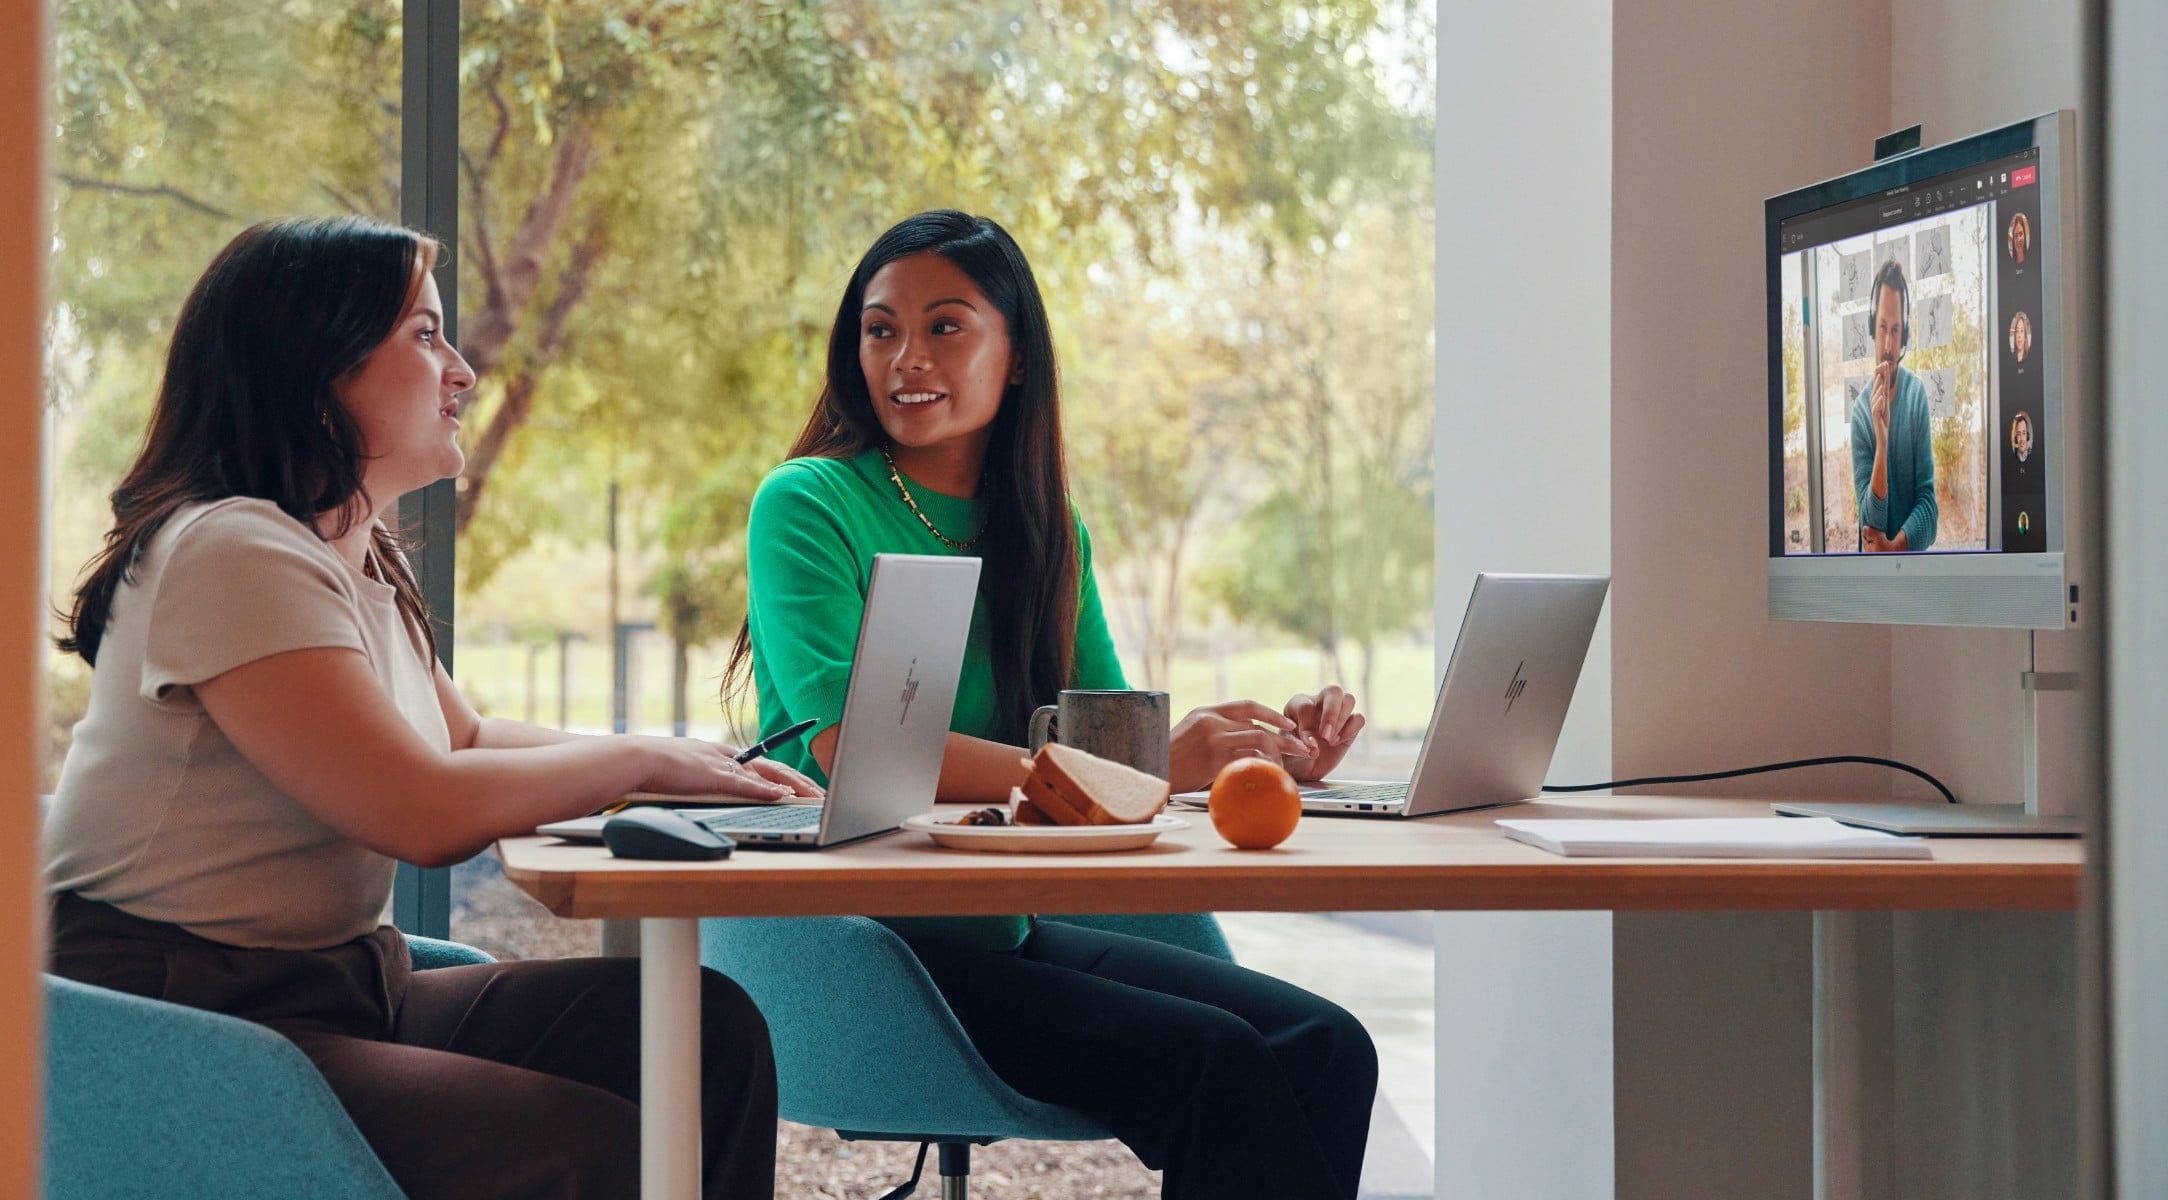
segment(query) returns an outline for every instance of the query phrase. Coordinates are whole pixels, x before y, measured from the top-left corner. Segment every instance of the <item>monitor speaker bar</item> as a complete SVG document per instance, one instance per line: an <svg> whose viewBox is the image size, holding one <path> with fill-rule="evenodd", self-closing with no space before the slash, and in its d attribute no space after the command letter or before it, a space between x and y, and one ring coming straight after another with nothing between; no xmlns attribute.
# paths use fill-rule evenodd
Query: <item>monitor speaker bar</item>
<svg viewBox="0 0 2168 1200"><path fill-rule="evenodd" d="M1811 576L1769 578L1768 612L1775 619L2013 628L2063 629L2067 616L2060 575L2029 579L2008 575L1940 575L1878 578Z"/></svg>

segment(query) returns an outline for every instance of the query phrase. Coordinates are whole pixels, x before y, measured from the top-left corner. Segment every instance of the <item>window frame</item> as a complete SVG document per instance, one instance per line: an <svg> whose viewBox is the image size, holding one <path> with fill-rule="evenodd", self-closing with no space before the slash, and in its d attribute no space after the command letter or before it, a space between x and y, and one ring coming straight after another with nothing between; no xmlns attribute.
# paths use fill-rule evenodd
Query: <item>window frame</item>
<svg viewBox="0 0 2168 1200"><path fill-rule="evenodd" d="M434 271L444 307L443 335L457 344L458 290L459 0L403 0L403 57L401 75L401 221L408 226L437 236L443 247ZM418 538L415 568L435 631L439 658L448 674L454 669L455 599L455 481L446 479L401 498L400 523ZM393 924L407 933L446 940L450 936L451 870L399 864L393 891Z"/></svg>

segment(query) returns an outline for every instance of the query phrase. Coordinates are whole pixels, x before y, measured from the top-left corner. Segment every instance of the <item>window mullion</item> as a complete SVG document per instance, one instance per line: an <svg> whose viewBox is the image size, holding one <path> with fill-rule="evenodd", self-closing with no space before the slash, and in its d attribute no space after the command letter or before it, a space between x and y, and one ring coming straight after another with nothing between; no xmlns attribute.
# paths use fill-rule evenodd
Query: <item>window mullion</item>
<svg viewBox="0 0 2168 1200"><path fill-rule="evenodd" d="M443 247L435 272L444 307L443 333L456 344L458 312L458 195L457 154L459 131L458 69L460 8L458 0L403 0L401 222L436 236ZM443 480L401 498L400 521L419 542L415 563L420 584L434 623L440 659L448 673L454 669L455 489L453 480ZM399 865L394 891L394 924L409 933L438 938L450 937L450 870Z"/></svg>

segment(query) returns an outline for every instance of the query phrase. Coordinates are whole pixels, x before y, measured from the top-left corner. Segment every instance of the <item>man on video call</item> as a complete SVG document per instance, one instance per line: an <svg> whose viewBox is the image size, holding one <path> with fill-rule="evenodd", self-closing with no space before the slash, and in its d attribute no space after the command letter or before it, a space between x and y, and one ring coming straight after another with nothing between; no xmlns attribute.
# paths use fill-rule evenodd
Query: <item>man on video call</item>
<svg viewBox="0 0 2168 1200"><path fill-rule="evenodd" d="M1922 551L1931 547L1936 536L1938 516L1927 397L1921 379L1900 365L1909 343L1909 289L1902 266L1894 259L1884 261L1874 275L1868 295L1876 364L1871 388L1860 396L1851 415L1851 448L1860 522L1860 548L1866 552Z"/></svg>

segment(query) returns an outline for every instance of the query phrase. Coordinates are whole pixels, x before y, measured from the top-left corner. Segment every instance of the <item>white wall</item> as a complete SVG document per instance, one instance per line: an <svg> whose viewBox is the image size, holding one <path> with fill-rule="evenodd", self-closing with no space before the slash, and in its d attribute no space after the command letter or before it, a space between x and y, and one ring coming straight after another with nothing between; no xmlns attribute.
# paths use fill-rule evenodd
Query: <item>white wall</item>
<svg viewBox="0 0 2168 1200"><path fill-rule="evenodd" d="M1932 145L2080 103L2079 5L2070 0L1891 0L1891 78L1889 127L1924 124L1923 143ZM2019 734L2021 697L2016 676L2026 665L2026 634L2015 631L1906 628L1892 634L1891 749L1895 756L1934 772L1968 802L2015 803L2023 799ZM2100 717L2097 683L2087 693L2043 693L2040 704L2042 810L2075 813L2097 789ZM2040 634L2041 670L2068 671L2082 667L2090 632ZM1923 785L1904 779L1899 792L1933 798Z"/></svg>
<svg viewBox="0 0 2168 1200"><path fill-rule="evenodd" d="M1897 1071L1891 1107L1893 1196L1931 1200L1988 1195L2065 1195L2074 1188L2076 1171L2076 923L2068 914L1912 913L1894 917ZM1929 145L2081 103L2080 6L2077 0L1891 0L1891 128L1920 122ZM1968 802L2015 803L2023 798L2018 674L2026 664L2026 634L2013 631L1906 628L1892 631L1891 753L1935 772ZM2098 790L2101 777L2101 679L2093 657L2100 635L2098 529L2073 527L2075 579L2093 598L2081 628L2038 636L2041 670L2081 672L2081 691L2040 696L2040 807L2047 812L2081 812ZM2075 422L2062 434L2082 466L2093 451Z"/></svg>
<svg viewBox="0 0 2168 1200"><path fill-rule="evenodd" d="M1577 727L1552 777L1588 773L1566 756L1610 751L1621 776L1826 753L1898 753L1946 774L1969 800L2014 799L2016 690L2023 635L1770 622L1765 609L1766 374L1761 200L1867 163L1875 136L1919 120L1933 142L2076 102L2076 5L1948 0L1618 0L1600 20L1590 7L1449 6L1441 13L1439 339L1439 447L1440 626L1457 617L1470 574L1511 556L1595 554L1571 517L1609 505L1613 644L1609 739ZM1800 982L1774 965L1805 962L1808 931L1800 918L1747 916L1702 927L1637 913L1602 929L1599 918L1440 918L1439 1196L1800 1195L1806 1183L1797 1114L1812 1083ZM1592 1070L1569 1070L1571 1057L1608 1051L1589 1026L1612 1000L1616 1061L1653 1068L1691 1053L1701 1069L1643 1087L1625 1076L1605 1121ZM1702 789L1735 794L1889 795L1891 778L1867 768L1767 777ZM2043 769L2060 779L2084 777L2087 717L2043 703ZM1591 269L1560 260L1590 212L1609 213L1607 303L1590 297ZM1567 380L1608 397L1609 456L1584 460L1587 407ZM1553 1033L1555 1053L1531 1056L1508 1039L1525 1031L1496 1007L1510 997ZM1716 995L1766 1016L1762 1023L1684 1012ZM1901 939L1936 949L1981 930L1921 926ZM1695 1148L1750 1140L1766 1130L1781 1139L1743 1155L1698 1155ZM1608 1137L1615 1177L1568 1143ZM1578 471L1609 468L1607 496L1584 496ZM1608 379L1567 348L1608 344ZM1526 529L1481 520L1504 497ZM1550 492L1527 499L1533 460ZM2068 658L2047 638L2043 670ZM1535 286L1502 266L1544 270ZM1613 988L1595 986L1608 955Z"/></svg>
<svg viewBox="0 0 2168 1200"><path fill-rule="evenodd" d="M2079 103L2080 6L2064 0L1890 0L1891 127L1923 123L1923 144L1933 145Z"/></svg>
<svg viewBox="0 0 2168 1200"><path fill-rule="evenodd" d="M1437 627L1444 636L1456 628L1475 574L1481 571L1607 572L1610 568L1610 136L1611 6L1608 0L1521 5L1508 0L1460 0L1440 5L1437 310ZM1574 1200L1612 1195L1610 921L1607 914L1441 914L1437 919L1437 1195L1443 1200L1536 1197ZM1609 778L1611 729L1608 619L1591 651L1550 777L1559 782Z"/></svg>
<svg viewBox="0 0 2168 1200"><path fill-rule="evenodd" d="M1772 621L1766 615L1768 397L1763 202L1769 196L1863 166L1888 123L1890 0L1618 0L1614 17L1613 357L1614 749L1620 775L1677 773L1832 753L1884 754L1889 746L1890 632L1884 628ZM1618 1196L1623 1200L1710 1196L1806 1199L1814 1188L1813 928L1805 914L1632 914L1615 920ZM1886 774L1847 767L1726 781L1699 788L1710 795L1888 795Z"/></svg>
<svg viewBox="0 0 2168 1200"><path fill-rule="evenodd" d="M2120 1197L2168 1197L2168 1154L2162 1148L2168 1117L2168 938L2160 921L2168 903L2168 737L2168 628L2159 617L2168 589L2168 475L2168 406L2162 402L2168 367L2168 236L2162 201L2168 189L2168 10L2154 0L2109 0L2107 36L2108 189L2106 194L2108 339L2106 376L2110 503L2109 896L2115 1158Z"/></svg>
<svg viewBox="0 0 2168 1200"><path fill-rule="evenodd" d="M1889 632L1882 628L1771 621L1766 614L1768 379L1762 201L1771 195L1860 167L1887 123L1890 85L1889 0L1619 0L1615 76L1613 499L1616 761L1622 775L1672 773L1831 753L1883 754L1888 750ZM1839 768L1703 785L1708 794L1888 794L1887 776L1871 769Z"/></svg>
<svg viewBox="0 0 2168 1200"><path fill-rule="evenodd" d="M1848 0L1835 4L1726 4L1716 0L1625 0L1620 17L1615 437L1619 772L1635 774L1826 753L1890 753L1940 774L1966 801L2013 802L2021 797L2017 731L2026 635L2010 631L1850 628L1768 621L1764 605L1766 380L1760 201L1765 196L1866 165L1874 136L1918 121L1930 144L2078 102L2077 5L2071 0ZM2098 713L2087 699L2051 693L2042 700L2042 774L2050 807L2074 808L2096 779ZM1704 788L1734 794L1926 794L1924 784L1864 768L1774 776ZM2074 669L2082 655L2074 634L2041 636L2042 670Z"/></svg>

